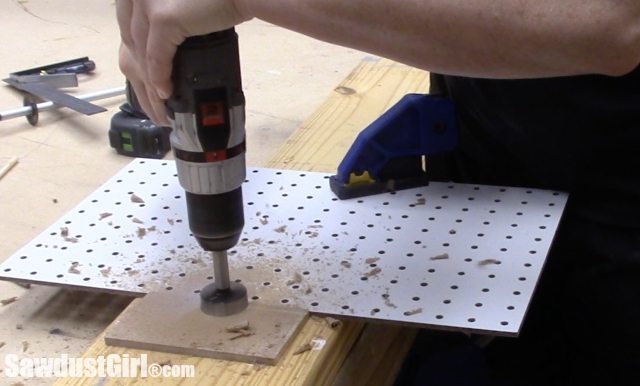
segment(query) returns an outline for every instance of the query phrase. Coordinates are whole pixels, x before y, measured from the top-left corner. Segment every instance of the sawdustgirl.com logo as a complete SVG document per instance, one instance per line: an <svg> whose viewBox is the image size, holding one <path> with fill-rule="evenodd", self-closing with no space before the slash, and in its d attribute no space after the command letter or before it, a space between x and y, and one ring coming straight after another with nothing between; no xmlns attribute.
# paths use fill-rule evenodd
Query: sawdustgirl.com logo
<svg viewBox="0 0 640 386"><path fill-rule="evenodd" d="M64 353L58 357L45 357L41 358L23 357L13 354L7 354L4 359L4 377L13 378L17 377L30 378L92 377L127 378L195 378L195 365L187 365L148 363L147 354L142 354L138 357L132 357L127 354L111 354L104 356L98 356L94 358L73 358Z"/></svg>

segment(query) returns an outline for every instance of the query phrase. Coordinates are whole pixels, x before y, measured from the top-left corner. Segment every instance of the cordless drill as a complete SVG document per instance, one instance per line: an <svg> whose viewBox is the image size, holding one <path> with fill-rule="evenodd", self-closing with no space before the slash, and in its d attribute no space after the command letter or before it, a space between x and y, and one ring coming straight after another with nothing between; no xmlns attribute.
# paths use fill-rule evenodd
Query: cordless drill
<svg viewBox="0 0 640 386"><path fill-rule="evenodd" d="M167 113L173 129L170 139L176 161L179 182L185 190L189 225L192 233L201 247L213 254L215 281L201 291L201 309L208 314L225 315L237 313L247 306L246 289L240 284L229 280L227 250L235 246L239 240L244 224L242 185L246 176L245 153L245 104L242 89L237 35L233 28L223 31L188 38L178 48L174 59L172 78L174 89L172 96L166 101Z"/></svg>

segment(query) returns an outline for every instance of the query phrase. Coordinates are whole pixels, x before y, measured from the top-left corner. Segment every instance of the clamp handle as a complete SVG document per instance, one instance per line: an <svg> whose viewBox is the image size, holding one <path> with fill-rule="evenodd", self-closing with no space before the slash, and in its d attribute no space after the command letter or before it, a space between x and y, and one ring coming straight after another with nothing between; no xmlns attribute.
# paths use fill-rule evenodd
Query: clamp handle
<svg viewBox="0 0 640 386"><path fill-rule="evenodd" d="M339 166L337 175L331 178L331 188L341 199L424 185L429 182L423 166L423 157L440 154L453 150L457 143L457 128L453 103L446 98L427 94L408 94L359 134Z"/></svg>

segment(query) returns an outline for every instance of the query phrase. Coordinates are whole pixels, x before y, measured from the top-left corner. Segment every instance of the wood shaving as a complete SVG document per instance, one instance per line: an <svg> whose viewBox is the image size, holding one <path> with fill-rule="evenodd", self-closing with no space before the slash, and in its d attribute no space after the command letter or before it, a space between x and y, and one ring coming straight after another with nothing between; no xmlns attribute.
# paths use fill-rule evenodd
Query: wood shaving
<svg viewBox="0 0 640 386"><path fill-rule="evenodd" d="M68 273L76 274L80 274L82 272L78 269L77 268L79 264L77 263L73 263L68 270Z"/></svg>
<svg viewBox="0 0 640 386"><path fill-rule="evenodd" d="M449 257L448 253L442 253L444 254L436 255L431 257L430 260L444 260L449 259Z"/></svg>
<svg viewBox="0 0 640 386"><path fill-rule="evenodd" d="M365 260L365 263L368 264L373 264L379 261L381 259L377 257L373 258L369 258Z"/></svg>
<svg viewBox="0 0 640 386"><path fill-rule="evenodd" d="M103 269L100 270L101 274L105 277L109 277L112 268L110 267Z"/></svg>
<svg viewBox="0 0 640 386"><path fill-rule="evenodd" d="M77 243L78 241L78 239L74 237L66 237L63 239L67 242L73 243Z"/></svg>
<svg viewBox="0 0 640 386"><path fill-rule="evenodd" d="M293 277L293 278L287 281L286 284L288 286L296 284L301 283L303 279L301 274L297 272L296 272Z"/></svg>
<svg viewBox="0 0 640 386"><path fill-rule="evenodd" d="M135 217L132 220L132 222L139 224L143 224L145 223L141 220Z"/></svg>
<svg viewBox="0 0 640 386"><path fill-rule="evenodd" d="M0 300L0 304L3 306L5 306L15 302L18 300L18 297L14 296L14 297L7 298L2 300Z"/></svg>
<svg viewBox="0 0 640 386"><path fill-rule="evenodd" d="M312 350L313 346L310 342L308 342L301 346L292 353L292 355L298 355Z"/></svg>
<svg viewBox="0 0 640 386"><path fill-rule="evenodd" d="M426 203L426 199L424 198L418 198L415 204L413 205L425 205Z"/></svg>
<svg viewBox="0 0 640 386"><path fill-rule="evenodd" d="M135 203L139 203L141 204L145 202L142 198L138 196L134 193L133 192L130 197L131 202Z"/></svg>
<svg viewBox="0 0 640 386"><path fill-rule="evenodd" d="M347 261L343 261L340 263L343 267L347 268L351 268L351 263Z"/></svg>
<svg viewBox="0 0 640 386"><path fill-rule="evenodd" d="M255 333L250 331L242 331L244 332L240 332L239 334L229 338L229 340L234 340L238 339L255 335Z"/></svg>
<svg viewBox="0 0 640 386"><path fill-rule="evenodd" d="M108 217L112 216L112 213L106 212L99 214L99 220L101 220Z"/></svg>
<svg viewBox="0 0 640 386"><path fill-rule="evenodd" d="M371 277L378 275L382 270L381 268L377 267L364 274L364 276L368 278Z"/></svg>
<svg viewBox="0 0 640 386"><path fill-rule="evenodd" d="M147 229L146 229L142 227L138 227L138 228L136 232L137 237L141 239L147 234Z"/></svg>
<svg viewBox="0 0 640 386"><path fill-rule="evenodd" d="M393 303L390 300L390 295L388 292L388 288L386 293L382 294L382 298L384 299L385 305L391 308L397 308L397 306Z"/></svg>
<svg viewBox="0 0 640 386"><path fill-rule="evenodd" d="M279 227L274 229L275 232L280 233L285 233L287 228L287 226L285 225Z"/></svg>
<svg viewBox="0 0 640 386"><path fill-rule="evenodd" d="M173 226L175 222L173 219L167 219L167 222L170 224L168 225L172 225Z"/></svg>
<svg viewBox="0 0 640 386"><path fill-rule="evenodd" d="M239 333L243 331L247 331L251 329L251 328L250 324L248 320L245 320L235 325L231 326L225 328L225 331L229 333Z"/></svg>
<svg viewBox="0 0 640 386"><path fill-rule="evenodd" d="M482 266L494 264L498 264L502 263L498 260L496 259L485 259L478 262L478 264Z"/></svg>
<svg viewBox="0 0 640 386"><path fill-rule="evenodd" d="M260 219L261 224L263 225L267 225L269 222L267 218L265 217L264 217Z"/></svg>
<svg viewBox="0 0 640 386"><path fill-rule="evenodd" d="M342 325L342 321L339 320L331 317L328 317L324 318L324 320L329 327L333 329L340 327Z"/></svg>
<svg viewBox="0 0 640 386"><path fill-rule="evenodd" d="M405 317L406 316L410 316L422 313L423 311L423 309L421 308L418 308L404 312Z"/></svg>
<svg viewBox="0 0 640 386"><path fill-rule="evenodd" d="M21 342L22 346L22 352L26 352L28 349L30 345L28 341L23 341Z"/></svg>

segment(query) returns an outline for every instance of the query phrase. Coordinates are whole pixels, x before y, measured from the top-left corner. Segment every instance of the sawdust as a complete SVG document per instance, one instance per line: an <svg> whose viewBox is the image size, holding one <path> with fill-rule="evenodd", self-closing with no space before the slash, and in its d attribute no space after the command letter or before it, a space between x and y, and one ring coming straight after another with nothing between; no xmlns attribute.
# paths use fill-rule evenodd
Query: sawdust
<svg viewBox="0 0 640 386"><path fill-rule="evenodd" d="M426 199L424 198L418 198L415 204L414 202L415 207L416 206L421 205L425 205L426 203Z"/></svg>
<svg viewBox="0 0 640 386"><path fill-rule="evenodd" d="M26 352L28 349L30 345L28 341L23 341L21 342L22 348L22 352Z"/></svg>
<svg viewBox="0 0 640 386"><path fill-rule="evenodd" d="M255 335L255 333L250 331L242 331L236 335L229 338L231 341L238 339Z"/></svg>
<svg viewBox="0 0 640 386"><path fill-rule="evenodd" d="M103 277L109 277L112 268L110 267L107 268L99 270Z"/></svg>
<svg viewBox="0 0 640 386"><path fill-rule="evenodd" d="M358 92L354 89L349 87L341 86L339 86L335 88L334 91L342 95L346 95L346 96L355 94Z"/></svg>
<svg viewBox="0 0 640 386"><path fill-rule="evenodd" d="M253 332L251 327L249 321L245 320L237 324L225 328L225 332L230 333L237 334L229 338L229 340L234 340L255 335L255 332Z"/></svg>
<svg viewBox="0 0 640 386"><path fill-rule="evenodd" d="M4 347L6 344L5 342L0 342L0 348Z"/></svg>
<svg viewBox="0 0 640 386"><path fill-rule="evenodd" d="M99 220L103 220L105 218L112 216L113 214L108 212L104 212L100 214L99 215Z"/></svg>
<svg viewBox="0 0 640 386"><path fill-rule="evenodd" d="M365 263L368 264L373 264L379 261L381 259L377 257L373 258L369 258L365 260Z"/></svg>
<svg viewBox="0 0 640 386"><path fill-rule="evenodd" d="M397 306L393 303L391 302L390 298L389 289L387 288L385 293L381 295L384 300L386 306L392 308L397 308Z"/></svg>
<svg viewBox="0 0 640 386"><path fill-rule="evenodd" d="M311 351L313 347L312 343L308 342L307 342L295 350L292 354L293 355L299 355L306 352Z"/></svg>
<svg viewBox="0 0 640 386"><path fill-rule="evenodd" d="M68 273L76 274L80 274L82 272L77 268L79 265L79 263L72 263L68 270Z"/></svg>
<svg viewBox="0 0 640 386"><path fill-rule="evenodd" d="M364 274L364 276L368 278L371 277L376 276L383 270L377 266L370 271Z"/></svg>
<svg viewBox="0 0 640 386"><path fill-rule="evenodd" d="M146 229L142 227L138 227L136 234L138 238L143 239L144 237L147 233L147 229Z"/></svg>
<svg viewBox="0 0 640 386"><path fill-rule="evenodd" d="M245 320L239 323L225 328L225 331L229 333L237 333L250 330L251 328L250 324L248 320Z"/></svg>
<svg viewBox="0 0 640 386"><path fill-rule="evenodd" d="M143 224L145 223L141 220L135 217L132 220L132 222L139 224Z"/></svg>
<svg viewBox="0 0 640 386"><path fill-rule="evenodd" d="M423 309L421 308L417 308L412 310L406 311L404 313L405 316L410 316L422 313L423 311Z"/></svg>
<svg viewBox="0 0 640 386"><path fill-rule="evenodd" d="M286 284L288 286L296 284L301 283L303 279L301 274L297 272L295 272L293 278L287 281Z"/></svg>
<svg viewBox="0 0 640 386"><path fill-rule="evenodd" d="M132 193L130 197L131 202L135 203L139 203L142 204L146 202L142 199L142 198L138 196L134 193Z"/></svg>
<svg viewBox="0 0 640 386"><path fill-rule="evenodd" d="M68 227L61 227L60 230L60 235L65 241L73 243L77 243L78 241L78 239L74 237L70 237L69 235L69 231Z"/></svg>
<svg viewBox="0 0 640 386"><path fill-rule="evenodd" d="M501 264L501 261L496 259L485 259L478 262L478 265L482 266L494 264L496 265Z"/></svg>
<svg viewBox="0 0 640 386"><path fill-rule="evenodd" d="M341 261L340 265L346 268L351 268L351 263L347 261Z"/></svg>
<svg viewBox="0 0 640 386"><path fill-rule="evenodd" d="M285 233L287 228L287 226L285 225L279 227L274 229L275 232L278 233Z"/></svg>
<svg viewBox="0 0 640 386"><path fill-rule="evenodd" d="M0 304L3 306L6 306L15 302L18 300L18 297L14 296L15 297L12 297L0 300Z"/></svg>
<svg viewBox="0 0 640 386"><path fill-rule="evenodd" d="M172 227L175 223L176 222L172 219L167 219L167 222L170 224L168 225L172 225Z"/></svg>
<svg viewBox="0 0 640 386"><path fill-rule="evenodd" d="M448 253L445 253L441 254L430 257L430 260L444 260L449 259L449 257Z"/></svg>
<svg viewBox="0 0 640 386"><path fill-rule="evenodd" d="M335 329L341 326L342 325L342 321L339 320L331 317L327 317L323 319L325 322L330 328Z"/></svg>
<svg viewBox="0 0 640 386"><path fill-rule="evenodd" d="M51 335L66 335L64 331L59 328L54 328L48 331L50 332L47 332Z"/></svg>

